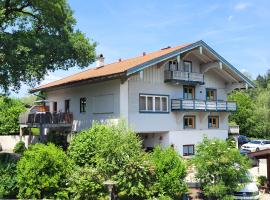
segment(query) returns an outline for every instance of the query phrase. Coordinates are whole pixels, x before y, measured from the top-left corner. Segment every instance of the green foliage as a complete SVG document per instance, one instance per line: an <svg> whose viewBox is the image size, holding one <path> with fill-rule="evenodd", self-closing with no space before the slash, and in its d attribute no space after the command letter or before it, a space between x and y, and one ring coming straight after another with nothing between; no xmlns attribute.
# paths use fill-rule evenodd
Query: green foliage
<svg viewBox="0 0 270 200"><path fill-rule="evenodd" d="M180 198L181 196L187 192L187 186L185 182L184 183L184 179L186 175L186 166L183 160L177 153L174 149L170 147L163 150L159 147L156 147L153 152L151 156L151 158L155 166L157 179L155 186L159 194L159 196L162 195L168 196L174 199Z"/></svg>
<svg viewBox="0 0 270 200"><path fill-rule="evenodd" d="M231 194L238 189L240 189L243 184L249 181L248 174L248 169L250 165L248 158L240 154L236 148L230 148L227 142L221 140L215 139L211 140L206 138L204 138L203 142L197 145L196 148L197 149L196 154L193 159L193 162L196 168L197 172L196 177L201 181L203 191L206 196L210 198L223 199L231 199Z"/></svg>
<svg viewBox="0 0 270 200"><path fill-rule="evenodd" d="M21 82L29 84L39 82L49 71L53 71L58 69L62 69L66 70L73 66L85 67L92 63L95 59L95 49L96 43L85 37L83 33L75 29L76 21L73 17L73 13L66 0L56 0L52 1L36 0L2 0L0 3L0 26L1 30L0 35L0 66L3 66L0 70L0 87L6 92L11 88L19 90Z"/></svg>
<svg viewBox="0 0 270 200"><path fill-rule="evenodd" d="M99 199L97 198L103 195L101 194L105 194L106 190L105 190L103 182L105 181L104 177L101 176L96 169L94 169L88 166L83 166L85 167L76 167L69 178L69 189L68 189L71 194L71 198L75 200L86 199Z"/></svg>
<svg viewBox="0 0 270 200"><path fill-rule="evenodd" d="M19 114L25 111L26 109L24 106L24 105L20 100L16 99L9 98L4 96L0 96L0 135L4 135L17 134L19 131L19 126L18 122Z"/></svg>
<svg viewBox="0 0 270 200"><path fill-rule="evenodd" d="M124 165L126 160L141 153L141 143L138 139L135 133L131 130L127 128L125 124L115 125L102 125L94 124L92 128L88 130L83 131L74 138L71 142L68 150L68 154L79 166L83 166L87 164L91 166L100 168L104 172L108 174L109 176L113 175Z"/></svg>
<svg viewBox="0 0 270 200"><path fill-rule="evenodd" d="M234 92L228 96L228 100L236 101L237 103L237 112L236 112L229 116L230 121L240 125L240 133L244 135L248 135L251 134L251 130L252 128L255 124L253 116L254 108L254 103L250 96L247 93L239 91Z"/></svg>
<svg viewBox="0 0 270 200"><path fill-rule="evenodd" d="M23 141L19 141L15 146L13 150L14 153L22 154L26 149L25 144Z"/></svg>
<svg viewBox="0 0 270 200"><path fill-rule="evenodd" d="M257 183L261 186L265 186L267 182L267 177L265 176L261 176L257 177Z"/></svg>
<svg viewBox="0 0 270 200"><path fill-rule="evenodd" d="M119 170L117 174L112 177L117 183L117 189L116 191L120 199L135 199L140 200L148 199L155 195L156 191L154 185L156 181L155 169L151 162L150 163L147 155L139 154L141 155L134 156L127 159L125 165Z"/></svg>
<svg viewBox="0 0 270 200"><path fill-rule="evenodd" d="M129 197L139 199L143 199L151 194L149 190L152 178L151 165L147 160L141 148L141 143L134 132L128 128L124 122L117 125L102 125L94 124L90 130L83 131L72 140L68 150L68 154L74 161L78 165L82 167L88 166L96 169L98 174L102 176L102 180L112 179L117 182L117 192L122 199ZM98 191L92 191L95 195ZM82 192L81 195L85 196Z"/></svg>
<svg viewBox="0 0 270 200"><path fill-rule="evenodd" d="M6 153L1 153L0 156L0 199L15 199L18 190L16 186L17 181L16 174L16 159L12 158L12 157L10 154Z"/></svg>
<svg viewBox="0 0 270 200"><path fill-rule="evenodd" d="M243 91L234 92L229 96L228 100L234 100L237 102L238 110L230 116L230 123L235 123L240 125L240 133L247 136L257 138L263 138L270 139L270 73L269 69L265 75L259 75L256 80L257 88Z"/></svg>
<svg viewBox="0 0 270 200"><path fill-rule="evenodd" d="M62 198L60 199L68 198L67 185L67 179L71 171L72 163L64 152L59 148L52 144L45 145L43 144L36 144L29 147L29 149L25 151L23 155L19 161L17 167L17 177L19 192L18 197L22 199L40 199L42 198L51 199Z"/></svg>

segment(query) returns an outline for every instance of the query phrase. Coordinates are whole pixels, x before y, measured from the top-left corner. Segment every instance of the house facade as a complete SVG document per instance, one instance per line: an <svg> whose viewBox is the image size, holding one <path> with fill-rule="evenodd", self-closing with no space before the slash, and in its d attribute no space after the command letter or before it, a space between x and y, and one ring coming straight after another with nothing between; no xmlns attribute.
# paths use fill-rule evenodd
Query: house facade
<svg viewBox="0 0 270 200"><path fill-rule="evenodd" d="M75 132L90 127L94 120L117 120L121 118L125 119L128 123L142 139L144 148L151 150L155 145L172 146L183 156L193 155L196 150L195 145L205 137L226 139L228 135L228 116L237 110L236 102L227 101L227 95L235 89L254 87L253 83L204 42L199 41L194 43L175 47L168 47L152 53L143 53L141 56L105 65L103 55L98 58L99 66L57 81L48 84L32 90L32 92L44 91L50 104L49 108L51 113L72 113L73 117L70 129Z"/></svg>

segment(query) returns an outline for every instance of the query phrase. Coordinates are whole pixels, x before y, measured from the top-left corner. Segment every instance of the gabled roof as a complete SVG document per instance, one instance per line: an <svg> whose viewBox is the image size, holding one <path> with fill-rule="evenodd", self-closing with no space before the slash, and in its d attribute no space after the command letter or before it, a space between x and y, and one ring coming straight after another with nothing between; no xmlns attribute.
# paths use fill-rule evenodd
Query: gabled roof
<svg viewBox="0 0 270 200"><path fill-rule="evenodd" d="M201 46L205 48L209 51L218 59L224 64L231 68L237 75L251 87L255 87L254 83L246 77L210 47L203 41L199 41L194 43L168 48L166 48L150 53L141 56L119 61L114 63L108 64L101 67L93 68L84 71L64 78L41 86L37 88L32 89L31 92L34 92L56 88L63 86L70 85L80 82L87 81L93 79L111 77L118 77L128 76L138 72L143 69L178 55L185 52Z"/></svg>

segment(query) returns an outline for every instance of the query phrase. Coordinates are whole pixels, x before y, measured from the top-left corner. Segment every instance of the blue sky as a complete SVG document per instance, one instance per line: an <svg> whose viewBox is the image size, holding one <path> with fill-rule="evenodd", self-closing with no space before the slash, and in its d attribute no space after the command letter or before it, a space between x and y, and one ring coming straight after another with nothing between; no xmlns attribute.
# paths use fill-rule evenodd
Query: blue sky
<svg viewBox="0 0 270 200"><path fill-rule="evenodd" d="M117 60L120 58L127 58L139 55L144 51L149 52L168 46L175 46L184 43L193 42L199 40L203 40L237 68L243 72L249 72L254 79L259 74L264 74L270 67L270 0L264 0L170 0L165 1L157 0L100 0L96 1L76 0L67 0L74 11L74 16L77 21L77 28L84 32L86 36L98 42L97 53L103 53L105 57L105 63L109 63ZM66 71L59 71L49 74L42 83L46 83L61 78L79 71L78 67ZM13 96L22 96L27 94L28 87L24 86L19 94Z"/></svg>

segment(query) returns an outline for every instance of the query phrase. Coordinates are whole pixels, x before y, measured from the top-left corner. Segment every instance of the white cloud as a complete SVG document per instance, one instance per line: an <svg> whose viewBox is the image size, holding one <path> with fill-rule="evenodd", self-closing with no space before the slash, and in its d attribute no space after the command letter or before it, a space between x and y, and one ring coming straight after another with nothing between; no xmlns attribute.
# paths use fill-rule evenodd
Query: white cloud
<svg viewBox="0 0 270 200"><path fill-rule="evenodd" d="M240 2L234 6L234 10L239 11L245 10L246 9L252 5L248 2Z"/></svg>

